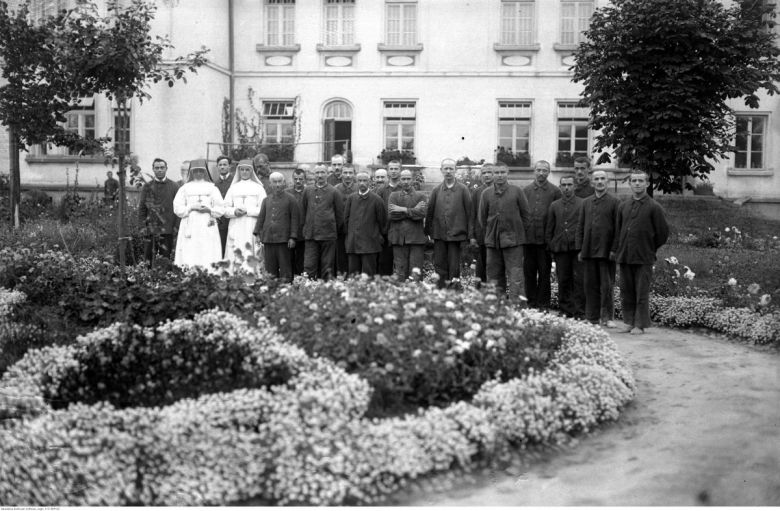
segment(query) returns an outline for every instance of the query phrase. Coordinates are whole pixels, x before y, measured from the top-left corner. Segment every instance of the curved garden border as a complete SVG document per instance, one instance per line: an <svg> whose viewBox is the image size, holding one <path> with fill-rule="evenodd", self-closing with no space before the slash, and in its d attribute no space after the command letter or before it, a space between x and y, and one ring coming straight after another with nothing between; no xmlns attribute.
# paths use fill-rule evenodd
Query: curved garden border
<svg viewBox="0 0 780 511"><path fill-rule="evenodd" d="M473 464L527 443L551 444L572 433L587 430L601 421L617 419L620 408L633 398L635 385L632 373L607 334L596 327L535 312L514 311L516 319L545 325L564 324L567 332L547 369L503 383L488 381L470 403L458 402L443 409L430 408L414 415L381 420L363 418L371 392L365 381L346 373L331 361L306 356L300 349L284 343L267 322L257 329L227 313L210 311L191 319L166 323L158 329L188 328L197 333L203 325L259 347L257 365L267 356L284 357L300 369L287 384L267 389L246 389L182 400L166 407L117 409L106 403L91 405L75 404L64 410L54 410L44 401L44 374L55 383L75 361L76 347L51 347L30 352L6 373L0 383L0 415L8 419L0 432L0 494L4 505L199 505L222 504L255 496L282 504L351 504L376 502L415 477ZM81 338L78 343L90 343L111 335L116 325Z"/></svg>

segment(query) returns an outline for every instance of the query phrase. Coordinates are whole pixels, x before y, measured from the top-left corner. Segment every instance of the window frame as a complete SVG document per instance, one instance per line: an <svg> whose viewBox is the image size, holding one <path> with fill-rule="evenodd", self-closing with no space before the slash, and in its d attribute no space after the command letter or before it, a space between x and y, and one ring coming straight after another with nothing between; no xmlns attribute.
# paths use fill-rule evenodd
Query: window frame
<svg viewBox="0 0 780 511"><path fill-rule="evenodd" d="M771 170L767 160L771 153L768 146L770 141L769 132L770 114L767 112L734 112L734 134L732 142L734 149L731 153L731 170L737 173L745 173L766 171ZM753 154L757 152L752 150L753 140L756 135L752 128L755 117L763 119L763 131L760 133L762 146L760 151L761 159L761 166L757 167L751 167ZM747 144L744 151L739 151L737 146L739 133L737 126L740 118L747 118L748 122L745 140ZM741 152L745 154L745 166L737 166L737 154Z"/></svg>
<svg viewBox="0 0 780 511"><path fill-rule="evenodd" d="M499 40L498 44L502 46L532 46L536 44L538 40L537 25L537 6L535 0L502 0L499 9ZM521 5L527 5L531 7L530 24L529 30L525 31L520 31L520 21L516 15L512 21L517 24L517 29L511 32L511 37L506 37L509 31L505 30L505 25L508 20L505 14L505 10L511 6L519 7ZM523 33L528 33L527 41L519 36Z"/></svg>
<svg viewBox="0 0 780 511"><path fill-rule="evenodd" d="M417 145L417 131L416 127L417 115L417 100L382 100L382 107L383 139L383 148L386 150L408 151L415 153ZM414 110L414 116L412 117L402 115L394 116L387 116L388 105L406 105L405 108L409 108L409 104ZM407 148L404 147L404 138L409 138L408 136L404 136L403 131L404 126L412 126L411 147ZM396 147L389 147L388 140L394 140ZM395 134L391 137L389 132L389 128L395 129Z"/></svg>
<svg viewBox="0 0 780 511"><path fill-rule="evenodd" d="M295 99L271 99L271 100L261 100L261 116L263 124L263 143L268 144L288 145L295 142ZM285 127L289 128L289 135L285 135ZM269 127L274 127L272 136ZM289 114L287 110L289 107Z"/></svg>
<svg viewBox="0 0 780 511"><path fill-rule="evenodd" d="M584 32L590 25L590 20L596 7L594 0L561 0L559 4L560 11L559 18L559 30L558 35L561 46L578 46L581 42L585 41ZM590 12L587 18L581 15L580 8L588 6ZM566 16L565 7L572 6L575 12L573 16ZM571 31L566 31L567 25L566 20L570 19L573 26ZM570 33L571 38L567 37Z"/></svg>
<svg viewBox="0 0 780 511"><path fill-rule="evenodd" d="M556 100L556 167L573 168L573 160L576 154L582 154L583 156L590 157L593 137L592 131L588 127L590 116L586 113L578 110L583 110L586 108L579 106L579 100ZM562 123L567 123L569 128L569 150L563 152L560 148L561 136L561 127ZM576 141L584 139L576 137L576 131L578 127L586 127L586 132L585 139L586 143L586 147L584 151L576 151ZM568 156L565 161L572 160L571 166L560 163L560 154L568 152ZM572 109L572 115L562 115L562 109Z"/></svg>
<svg viewBox="0 0 780 511"><path fill-rule="evenodd" d="M263 0L263 7L265 35L264 40L266 45L270 47L278 47L291 46L295 45L295 39L296 35L295 30L296 0ZM291 25L288 31L286 26L287 22ZM273 17L271 13L275 13Z"/></svg>
<svg viewBox="0 0 780 511"><path fill-rule="evenodd" d="M518 100L500 99L497 103L498 107L497 116L497 146L506 149L511 150L513 154L523 152L531 154L530 150L532 146L533 124L533 100L524 99ZM521 108L527 108L529 114L525 117L511 116L502 116L502 107L509 108L509 105L522 105L526 105ZM522 151L518 151L517 146L517 141L526 137L518 137L517 132L517 127L521 125L527 126L527 145L526 149ZM512 126L511 148L501 144L502 139L501 130L501 126ZM517 106L512 107L517 109Z"/></svg>
<svg viewBox="0 0 780 511"><path fill-rule="evenodd" d="M415 0L406 0L402 1L396 0L386 0L384 12L384 38L386 46L397 47L412 47L419 44L419 15L418 2ZM391 27L390 29L391 18L390 14L391 8L399 8L398 23L398 29L395 41L391 36ZM413 10L413 26L411 32L404 30L405 24L409 22L409 18L406 14L409 10ZM411 40L406 39L406 35L411 34Z"/></svg>
<svg viewBox="0 0 780 511"><path fill-rule="evenodd" d="M322 33L323 45L326 47L353 46L355 43L355 14L356 0L323 0L323 29ZM331 21L335 21L336 25L335 31L330 30L329 25ZM336 12L335 17L331 17L329 13L334 8ZM345 15L345 11L349 11L349 18Z"/></svg>

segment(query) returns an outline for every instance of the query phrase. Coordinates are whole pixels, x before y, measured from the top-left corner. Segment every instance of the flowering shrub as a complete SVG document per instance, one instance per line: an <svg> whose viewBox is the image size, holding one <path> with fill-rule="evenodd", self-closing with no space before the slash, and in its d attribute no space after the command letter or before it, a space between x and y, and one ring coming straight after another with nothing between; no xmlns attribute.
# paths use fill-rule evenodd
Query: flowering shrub
<svg viewBox="0 0 780 511"><path fill-rule="evenodd" d="M327 359L309 358L299 349L281 342L279 336L261 319L258 330L227 313L209 312L158 328L187 330L194 336L252 346L255 366L261 371L268 361L283 360L293 373L284 385L189 397L163 407L114 408L110 403L75 404L56 411L43 397L80 363L76 356L79 346L54 347L31 351L0 380L0 396L16 395L18 403L0 402L0 412L13 419L0 422L0 492L6 505L210 505L258 497L269 503L323 505L374 503L415 477L457 467L470 467L480 460L501 456L513 445L553 443L567 433L589 430L600 421L615 419L621 407L634 396L635 385L632 374L606 333L596 327L530 311L508 311L512 321L536 330L560 330L563 339L545 367L503 382L496 378L484 383L470 403L460 401L443 408L430 408L417 414L383 420L366 418L370 389L362 379L347 374ZM80 346L103 343L117 327L80 339Z"/></svg>
<svg viewBox="0 0 780 511"><path fill-rule="evenodd" d="M443 405L459 400L470 399L485 381L498 377L503 381L520 376L532 368L539 370L547 365L552 353L560 344L565 324L545 324L543 328L530 321L519 322L493 293L484 295L472 289L459 293L437 290L433 284L411 282L401 287L391 281L362 279L354 281L305 282L302 287L281 289L263 312L288 342L298 345L311 355L323 355L337 362L349 372L358 374L367 380L375 390L369 410L371 415L382 415L420 406Z"/></svg>

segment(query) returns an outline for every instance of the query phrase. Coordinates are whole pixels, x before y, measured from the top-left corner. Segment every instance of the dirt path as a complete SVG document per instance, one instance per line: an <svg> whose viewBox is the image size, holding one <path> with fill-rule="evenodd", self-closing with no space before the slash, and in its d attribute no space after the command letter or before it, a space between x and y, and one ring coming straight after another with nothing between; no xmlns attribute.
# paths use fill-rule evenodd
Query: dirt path
<svg viewBox="0 0 780 511"><path fill-rule="evenodd" d="M415 493L397 496L388 503L406 505L501 505L505 506L616 505L780 505L780 355L725 340L687 332L653 328L643 336L612 334L620 349L633 365L638 385L637 398L626 409L618 422L604 427L581 439L578 445L561 453L552 453L526 467L524 473L510 475L505 472L477 477L476 481L457 485L457 489L430 494Z"/></svg>

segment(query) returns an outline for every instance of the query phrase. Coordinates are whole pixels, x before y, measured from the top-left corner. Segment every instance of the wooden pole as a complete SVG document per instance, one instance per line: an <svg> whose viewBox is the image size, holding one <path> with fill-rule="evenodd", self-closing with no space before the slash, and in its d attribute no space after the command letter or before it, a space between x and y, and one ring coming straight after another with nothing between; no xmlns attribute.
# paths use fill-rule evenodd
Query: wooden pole
<svg viewBox="0 0 780 511"><path fill-rule="evenodd" d="M124 153L124 145L126 114L127 112L126 107L127 99L123 96L117 96L118 114L115 120L115 153L118 153L119 165L118 171L119 189L118 224L118 241L119 261L120 267L124 268L127 263L127 258L126 254L127 242L125 217L126 215L126 190L125 186L126 178L126 156Z"/></svg>
<svg viewBox="0 0 780 511"><path fill-rule="evenodd" d="M11 225L17 230L20 226L20 203L21 199L20 180L19 141L13 126L9 126L9 130L10 174L9 178L10 206L10 217Z"/></svg>

